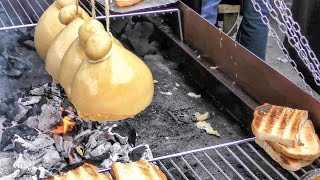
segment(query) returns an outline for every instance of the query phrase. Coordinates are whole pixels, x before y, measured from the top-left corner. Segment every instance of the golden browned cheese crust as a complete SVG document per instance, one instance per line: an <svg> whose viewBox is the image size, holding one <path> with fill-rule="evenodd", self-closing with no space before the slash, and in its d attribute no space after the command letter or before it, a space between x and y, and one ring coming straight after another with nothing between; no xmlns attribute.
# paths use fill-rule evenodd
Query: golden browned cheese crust
<svg viewBox="0 0 320 180"><path fill-rule="evenodd" d="M116 2L117 6L122 7L130 6L138 3L144 0L116 0Z"/></svg>

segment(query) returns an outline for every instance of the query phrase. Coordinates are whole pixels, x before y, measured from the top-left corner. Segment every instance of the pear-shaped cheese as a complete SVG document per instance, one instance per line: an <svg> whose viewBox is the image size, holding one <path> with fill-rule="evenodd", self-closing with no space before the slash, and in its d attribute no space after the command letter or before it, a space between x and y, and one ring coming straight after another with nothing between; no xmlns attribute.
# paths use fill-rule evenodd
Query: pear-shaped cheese
<svg viewBox="0 0 320 180"><path fill-rule="evenodd" d="M63 57L65 53L74 40L78 37L78 31L81 25L84 24L85 20L89 19L90 18L86 12L79 8L77 14L76 10L76 6L74 5L70 5L61 9L59 16L60 22L67 25L56 37L53 41L48 50L48 52L46 58L46 69L48 72L52 77L54 82L57 83L59 82L60 69L60 65Z"/></svg>
<svg viewBox="0 0 320 180"><path fill-rule="evenodd" d="M58 16L61 8L71 4L75 4L75 0L55 0L45 11L42 15L38 21L36 28L35 26L34 40L35 48L41 59L45 61L46 55L49 47L51 43L56 36L65 26L65 25L60 23Z"/></svg>
<svg viewBox="0 0 320 180"><path fill-rule="evenodd" d="M74 76L77 70L81 63L85 58L86 56L84 50L84 45L85 45L88 38L93 34L98 31L104 31L104 27L99 21L95 20L87 20L79 29L78 33L79 37L75 39L71 45L66 52L62 60L60 67L60 83L65 90L66 94L71 102L71 87Z"/></svg>
<svg viewBox="0 0 320 180"><path fill-rule="evenodd" d="M86 56L84 50L84 46L86 43L88 38L93 34L98 31L104 31L104 28L101 22L91 19L92 20L87 20L79 29L79 34L78 32L79 37L72 43L66 52L62 60L60 67L60 83L63 88L64 88L67 95L70 101L72 101L71 96L71 90L72 82L76 72L79 67L81 63L85 58ZM114 38L114 43L117 45L122 46L122 45L118 40Z"/></svg>
<svg viewBox="0 0 320 180"><path fill-rule="evenodd" d="M124 48L114 44L110 35L106 31L102 32L97 32L88 39L85 50L87 58L82 62L74 78L71 91L72 101L77 110L79 116L85 119L100 121L111 121L122 120L134 116L144 110L152 101L154 91L154 87L152 75L148 67L135 55Z"/></svg>

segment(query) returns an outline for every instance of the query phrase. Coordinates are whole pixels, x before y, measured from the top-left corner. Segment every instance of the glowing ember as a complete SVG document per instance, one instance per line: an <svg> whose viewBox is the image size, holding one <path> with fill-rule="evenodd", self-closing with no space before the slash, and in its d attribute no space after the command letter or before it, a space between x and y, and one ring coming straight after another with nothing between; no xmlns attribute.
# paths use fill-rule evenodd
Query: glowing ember
<svg viewBox="0 0 320 180"><path fill-rule="evenodd" d="M76 124L76 123L71 120L68 116L66 116L62 119L63 125L61 126L57 126L57 128L53 130L49 131L53 134L59 134L63 133L64 134L70 131Z"/></svg>

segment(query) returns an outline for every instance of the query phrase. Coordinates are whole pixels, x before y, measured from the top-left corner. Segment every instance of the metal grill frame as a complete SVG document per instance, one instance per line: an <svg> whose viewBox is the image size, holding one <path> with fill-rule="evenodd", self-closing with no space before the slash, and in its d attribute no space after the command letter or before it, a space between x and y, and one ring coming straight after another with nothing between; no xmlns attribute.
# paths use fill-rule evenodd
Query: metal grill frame
<svg viewBox="0 0 320 180"><path fill-rule="evenodd" d="M2 0L0 3L0 31L5 30L7 31L11 29L15 29L16 30L20 28L34 27L44 11L53 3L53 0ZM118 18L131 17L138 16L136 17L153 15L154 16L167 14L171 14L175 13L177 15L179 28L180 40L183 41L183 33L181 21L181 14L179 8L169 7L158 7L160 8L155 8L147 10L143 10L135 12L123 13L110 14L110 18L114 19ZM103 10L105 6L97 3L95 8L97 15L97 19L104 19L105 17ZM85 11L91 15L90 2L89 0L80 0L80 5Z"/></svg>
<svg viewBox="0 0 320 180"><path fill-rule="evenodd" d="M300 169L299 171L294 172L290 172L283 169L265 153L263 149L261 148L254 142L255 138L250 138L241 140L194 150L160 157L150 160L159 166L166 174L168 178L173 180L178 179L229 179L227 180L236 179L270 179L268 180L277 179L287 180L296 179L300 179L301 176L313 169L320 167L320 159L316 160L310 165ZM194 160L190 162L186 160L188 156ZM213 174L211 169L214 169L219 173ZM196 169L193 167L196 161L197 166ZM197 172L202 170L202 176ZM246 152L249 148L250 152Z"/></svg>

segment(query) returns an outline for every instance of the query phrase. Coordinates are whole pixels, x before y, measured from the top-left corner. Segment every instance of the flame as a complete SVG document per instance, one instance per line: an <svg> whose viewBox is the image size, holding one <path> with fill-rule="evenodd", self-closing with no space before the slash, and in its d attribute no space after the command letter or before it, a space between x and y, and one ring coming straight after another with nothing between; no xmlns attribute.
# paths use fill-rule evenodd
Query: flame
<svg viewBox="0 0 320 180"><path fill-rule="evenodd" d="M63 134L61 133L65 134L71 130L76 124L76 123L71 120L68 116L66 116L62 119L63 125L61 126L57 126L57 128L53 130L49 131L53 134Z"/></svg>

